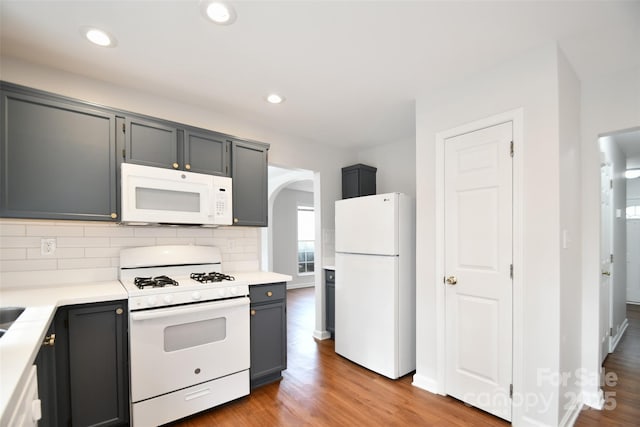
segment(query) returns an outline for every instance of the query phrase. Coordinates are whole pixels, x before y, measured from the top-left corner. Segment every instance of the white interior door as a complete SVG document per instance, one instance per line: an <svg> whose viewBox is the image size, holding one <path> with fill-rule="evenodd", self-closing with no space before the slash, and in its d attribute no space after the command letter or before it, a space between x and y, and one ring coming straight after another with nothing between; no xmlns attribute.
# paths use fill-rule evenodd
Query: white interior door
<svg viewBox="0 0 640 427"><path fill-rule="evenodd" d="M511 420L512 348L512 211L512 158L510 152L513 131L512 122L508 122L445 140L445 227L446 321L445 330L446 362L445 385L446 393L474 406L507 420Z"/></svg>
<svg viewBox="0 0 640 427"><path fill-rule="evenodd" d="M603 164L601 167L601 221L600 256L600 319L599 338L601 342L600 357L601 364L608 354L610 349L610 329L612 325L611 313L612 271L611 259L612 257L612 220L613 216L612 195L612 169L610 164Z"/></svg>

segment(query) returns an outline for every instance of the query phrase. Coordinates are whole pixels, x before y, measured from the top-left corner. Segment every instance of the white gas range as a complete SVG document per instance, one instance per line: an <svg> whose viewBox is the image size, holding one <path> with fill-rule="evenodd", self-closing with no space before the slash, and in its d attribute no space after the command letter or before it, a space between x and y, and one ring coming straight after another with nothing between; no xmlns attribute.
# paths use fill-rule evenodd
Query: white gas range
<svg viewBox="0 0 640 427"><path fill-rule="evenodd" d="M184 246L179 245L131 248L123 249L120 255L120 280L129 295L129 320L132 423L134 427L158 426L249 394L250 339L249 334L249 283L234 280L231 276L222 274L221 254L218 248L207 246Z"/></svg>

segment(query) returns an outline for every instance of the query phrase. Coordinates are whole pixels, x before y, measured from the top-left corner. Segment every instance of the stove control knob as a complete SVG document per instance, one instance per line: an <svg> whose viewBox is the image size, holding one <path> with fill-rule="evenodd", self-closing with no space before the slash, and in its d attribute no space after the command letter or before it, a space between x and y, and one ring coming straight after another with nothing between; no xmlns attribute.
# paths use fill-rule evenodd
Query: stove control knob
<svg viewBox="0 0 640 427"><path fill-rule="evenodd" d="M236 287L232 287L231 289L230 287L230 291L232 295L237 295L238 290L237 289Z"/></svg>
<svg viewBox="0 0 640 427"><path fill-rule="evenodd" d="M173 296L171 295L165 295L163 299L166 304L170 304L173 300Z"/></svg>
<svg viewBox="0 0 640 427"><path fill-rule="evenodd" d="M156 297L154 296L152 296L147 299L147 305L150 306L155 306L157 303Z"/></svg>
<svg viewBox="0 0 640 427"><path fill-rule="evenodd" d="M192 299L197 301L201 299L201 296L200 292L196 291L191 294Z"/></svg>
<svg viewBox="0 0 640 427"><path fill-rule="evenodd" d="M218 293L221 297L225 296L225 290L224 288L220 288L218 291Z"/></svg>

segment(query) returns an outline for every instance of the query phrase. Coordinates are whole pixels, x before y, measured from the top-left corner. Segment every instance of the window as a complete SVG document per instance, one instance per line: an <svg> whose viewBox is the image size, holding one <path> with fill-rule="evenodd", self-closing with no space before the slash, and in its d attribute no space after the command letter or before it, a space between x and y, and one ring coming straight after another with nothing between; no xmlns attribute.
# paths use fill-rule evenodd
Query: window
<svg viewBox="0 0 640 427"><path fill-rule="evenodd" d="M301 275L312 273L314 272L314 253L315 231L315 215L313 207L298 206L298 274Z"/></svg>
<svg viewBox="0 0 640 427"><path fill-rule="evenodd" d="M626 219L640 219L640 205L635 205L637 206L628 206L626 209Z"/></svg>

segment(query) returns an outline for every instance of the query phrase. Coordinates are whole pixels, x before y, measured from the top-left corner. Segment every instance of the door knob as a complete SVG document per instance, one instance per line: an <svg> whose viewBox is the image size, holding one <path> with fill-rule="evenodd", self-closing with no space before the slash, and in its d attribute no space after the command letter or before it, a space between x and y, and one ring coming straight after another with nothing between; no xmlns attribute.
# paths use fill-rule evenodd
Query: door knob
<svg viewBox="0 0 640 427"><path fill-rule="evenodd" d="M603 270L602 275L608 276L611 276L611 273L608 271L604 271Z"/></svg>
<svg viewBox="0 0 640 427"><path fill-rule="evenodd" d="M446 283L451 285L455 285L457 282L457 278L454 276L450 276L446 278Z"/></svg>

